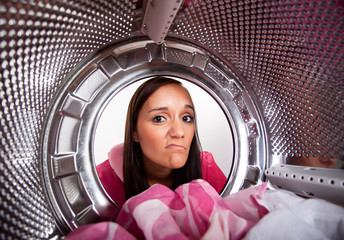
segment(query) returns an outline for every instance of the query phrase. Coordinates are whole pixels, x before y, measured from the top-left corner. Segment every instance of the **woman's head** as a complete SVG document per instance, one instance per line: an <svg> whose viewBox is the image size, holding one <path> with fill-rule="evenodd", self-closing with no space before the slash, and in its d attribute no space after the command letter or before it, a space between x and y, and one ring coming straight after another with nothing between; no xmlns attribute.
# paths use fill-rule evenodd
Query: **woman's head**
<svg viewBox="0 0 344 240"><path fill-rule="evenodd" d="M124 181L127 198L144 191L151 185L155 183L161 183L173 188L197 178L201 178L200 150L196 127L194 106L188 91L182 86L180 82L169 78L161 77L157 77L147 81L139 87L133 96L129 104L127 116L125 137L124 154Z"/></svg>

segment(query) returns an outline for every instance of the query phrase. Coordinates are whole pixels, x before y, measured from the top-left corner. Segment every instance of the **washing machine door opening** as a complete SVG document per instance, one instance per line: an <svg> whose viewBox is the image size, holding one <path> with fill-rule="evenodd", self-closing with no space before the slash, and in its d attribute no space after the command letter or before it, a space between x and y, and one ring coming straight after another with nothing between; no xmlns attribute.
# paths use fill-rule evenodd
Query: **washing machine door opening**
<svg viewBox="0 0 344 240"><path fill-rule="evenodd" d="M85 60L68 78L55 99L46 124L42 147L42 158L43 179L48 197L56 217L61 226L68 231L81 225L101 219L112 219L118 207L105 191L97 174L96 165L105 160L108 149L99 150L100 146L108 148L123 141L123 127L113 121L125 117L127 102L123 102L123 96L128 97L135 88L144 81L155 76L164 76L179 79L190 92L197 110L201 142L204 150L214 153L216 161L228 179L220 194L226 195L262 182L264 177L263 171L269 164L269 145L267 134L260 107L248 85L235 68L217 54L191 42L175 38L166 39L164 45L157 45L145 37L134 37L123 42L118 41L95 53ZM105 132L109 133L109 137L115 136L118 140L107 140L107 136L101 136ZM213 123L212 114L216 114L217 123ZM108 126L117 128L109 131ZM102 123L111 121L107 126ZM121 104L122 110L116 109Z"/></svg>

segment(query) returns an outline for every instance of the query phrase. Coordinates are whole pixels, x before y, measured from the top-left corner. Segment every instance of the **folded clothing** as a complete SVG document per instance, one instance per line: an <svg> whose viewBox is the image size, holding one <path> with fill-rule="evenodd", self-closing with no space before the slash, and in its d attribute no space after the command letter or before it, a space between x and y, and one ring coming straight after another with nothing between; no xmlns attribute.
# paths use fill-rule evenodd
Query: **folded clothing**
<svg viewBox="0 0 344 240"><path fill-rule="evenodd" d="M105 222L84 226L67 235L66 240L85 237L89 239L174 239L243 239L248 240L255 239L344 239L344 208L320 199L304 199L290 192L282 190L266 190L267 183L246 189L225 197L221 198L217 192L210 184L203 180L195 180L187 184L182 185L173 191L162 185L157 184L126 201L115 222Z"/></svg>
<svg viewBox="0 0 344 240"><path fill-rule="evenodd" d="M268 211L265 207L259 204L258 200L261 199L267 185L265 184L244 190L225 198L221 198L214 188L204 180L195 180L187 184L182 185L173 191L166 187L158 184L153 186L144 192L129 199L124 205L116 220L117 223L127 228L129 232L139 239L241 239Z"/></svg>

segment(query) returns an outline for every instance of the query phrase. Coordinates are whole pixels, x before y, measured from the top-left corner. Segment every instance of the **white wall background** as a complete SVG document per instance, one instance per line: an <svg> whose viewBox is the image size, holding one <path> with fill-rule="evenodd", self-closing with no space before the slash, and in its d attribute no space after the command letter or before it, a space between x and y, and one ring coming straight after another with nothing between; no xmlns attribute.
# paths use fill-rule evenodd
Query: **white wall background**
<svg viewBox="0 0 344 240"><path fill-rule="evenodd" d="M203 150L212 153L216 162L226 176L228 176L232 164L233 154L233 148L232 133L226 118L222 110L214 99L206 92L195 84L180 79L176 79L183 83L183 86L187 88L191 96L195 106L199 137ZM120 143L124 142L124 133L127 108L130 100L135 91L145 80L141 80L132 84L121 91L110 101L101 116L95 133L94 146L95 161L96 165L104 161L108 158L108 151L114 146Z"/></svg>

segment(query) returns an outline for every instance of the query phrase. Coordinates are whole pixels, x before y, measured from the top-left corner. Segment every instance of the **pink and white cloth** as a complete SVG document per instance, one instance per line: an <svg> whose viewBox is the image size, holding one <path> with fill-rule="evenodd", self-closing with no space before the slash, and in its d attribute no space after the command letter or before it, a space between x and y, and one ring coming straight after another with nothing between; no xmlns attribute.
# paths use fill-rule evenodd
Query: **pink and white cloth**
<svg viewBox="0 0 344 240"><path fill-rule="evenodd" d="M241 239L255 223L268 213L267 209L259 204L256 200L261 198L263 193L266 188L266 184L253 188L248 189L226 198L221 198L214 188L204 180L195 180L188 184L182 185L173 191L162 185L155 185L144 192L128 200L117 218L116 222L125 227L138 238L153 239Z"/></svg>
<svg viewBox="0 0 344 240"><path fill-rule="evenodd" d="M297 196L293 193L281 190L266 190L267 183L240 191L232 195L221 198L217 192L210 184L203 180L195 180L190 183L182 185L173 191L162 185L155 185L138 195L133 197L126 201L115 222L104 222L81 227L65 237L67 240L76 239L152 239L156 240L203 239L242 239L246 240L255 239L344 239L344 208L319 199L305 199Z"/></svg>
<svg viewBox="0 0 344 240"><path fill-rule="evenodd" d="M119 226L109 222L99 225L99 234L97 239L116 239L110 237L115 235L114 227L124 239L123 230L126 229L128 233L127 239L134 237L138 239L241 239L268 211L265 207L259 204L257 200L261 199L264 192L267 186L266 184L244 190L222 199L217 192L210 184L203 180L195 180L190 183L182 185L173 191L162 185L157 184L140 194L129 199L124 205L116 220L116 222ZM82 233L86 234L88 240L91 235L87 235L87 227L91 231L96 231L96 225L89 225L79 229L67 236L67 239L82 239ZM100 238L106 231L110 232L107 238Z"/></svg>

